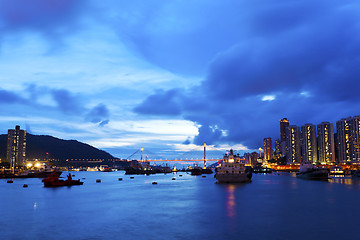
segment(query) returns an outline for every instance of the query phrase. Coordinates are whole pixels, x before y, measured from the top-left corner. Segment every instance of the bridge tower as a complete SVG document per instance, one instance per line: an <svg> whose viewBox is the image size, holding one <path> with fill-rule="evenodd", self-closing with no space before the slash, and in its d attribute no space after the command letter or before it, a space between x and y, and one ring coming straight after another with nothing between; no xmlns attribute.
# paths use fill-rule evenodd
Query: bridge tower
<svg viewBox="0 0 360 240"><path fill-rule="evenodd" d="M143 147L141 147L141 162L143 159Z"/></svg>
<svg viewBox="0 0 360 240"><path fill-rule="evenodd" d="M206 169L206 143L204 143L204 169Z"/></svg>

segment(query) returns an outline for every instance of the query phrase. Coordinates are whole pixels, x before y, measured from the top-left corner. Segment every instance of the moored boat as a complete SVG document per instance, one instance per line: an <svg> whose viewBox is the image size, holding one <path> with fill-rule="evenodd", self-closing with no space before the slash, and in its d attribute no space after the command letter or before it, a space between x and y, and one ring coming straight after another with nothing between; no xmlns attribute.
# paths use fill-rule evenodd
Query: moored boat
<svg viewBox="0 0 360 240"><path fill-rule="evenodd" d="M233 150L231 149L229 154L225 154L221 164L217 167L215 176L214 176L218 181L220 183L241 183L250 182L252 177L252 168L250 167L245 166L245 160L241 159L239 155L234 155Z"/></svg>
<svg viewBox="0 0 360 240"><path fill-rule="evenodd" d="M112 172L112 168L111 168L107 165L100 165L99 170L99 171L104 172Z"/></svg>
<svg viewBox="0 0 360 240"><path fill-rule="evenodd" d="M207 167L208 168L202 168L202 174L212 174L213 172L211 168Z"/></svg>
<svg viewBox="0 0 360 240"><path fill-rule="evenodd" d="M76 180L73 180L71 174L69 173L66 180L59 179L59 175L58 175L55 170L52 174L48 175L49 176L41 181L44 183L44 187L53 187L66 186L79 185L83 185L83 182L80 181L80 179Z"/></svg>
<svg viewBox="0 0 360 240"><path fill-rule="evenodd" d="M298 173L296 173L296 176L299 178L315 180L325 180L329 179L329 171L328 169L315 167L312 163L305 163L300 166L300 169Z"/></svg>
<svg viewBox="0 0 360 240"><path fill-rule="evenodd" d="M191 169L190 170L190 175L202 175L202 168L200 167L195 167Z"/></svg>
<svg viewBox="0 0 360 240"><path fill-rule="evenodd" d="M254 167L253 169L253 173L272 173L273 170L271 168L263 167Z"/></svg>

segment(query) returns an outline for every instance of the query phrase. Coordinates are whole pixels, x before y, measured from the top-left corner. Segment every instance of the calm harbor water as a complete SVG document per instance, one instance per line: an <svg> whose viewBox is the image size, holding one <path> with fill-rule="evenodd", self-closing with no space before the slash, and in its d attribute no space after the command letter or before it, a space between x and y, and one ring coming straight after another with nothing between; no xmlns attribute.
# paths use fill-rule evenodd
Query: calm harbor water
<svg viewBox="0 0 360 240"><path fill-rule="evenodd" d="M262 175L254 174L252 182L247 184L216 184L212 174L204 178L197 176L191 176L185 173L136 176L132 179L120 171L111 173L93 172L72 172L76 178L84 178L84 185L80 186L53 188L44 188L40 179L15 179L13 184L6 183L6 179L0 179L0 239L177 239L328 239L359 239L360 194L360 180L348 178L338 178L328 181L313 181L298 179L292 174L288 173ZM96 183L96 179L101 179L102 183ZM152 181L157 181L158 185L152 185ZM124 181L117 181L120 176ZM21 187L26 183L28 188ZM177 180L171 180L174 176Z"/></svg>

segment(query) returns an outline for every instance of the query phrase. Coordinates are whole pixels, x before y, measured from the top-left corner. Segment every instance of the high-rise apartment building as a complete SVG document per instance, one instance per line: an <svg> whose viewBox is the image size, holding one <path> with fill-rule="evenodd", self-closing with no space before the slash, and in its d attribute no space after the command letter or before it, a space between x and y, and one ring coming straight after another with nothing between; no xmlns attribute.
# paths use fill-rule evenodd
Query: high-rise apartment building
<svg viewBox="0 0 360 240"><path fill-rule="evenodd" d="M318 139L318 154L319 162L321 163L328 164L335 163L335 150L334 135L333 124L328 122L323 122L317 125Z"/></svg>
<svg viewBox="0 0 360 240"><path fill-rule="evenodd" d="M280 140L281 144L280 149L282 157L283 156L285 156L287 152L286 145L286 130L289 126L289 120L288 122L287 118L284 118L280 120Z"/></svg>
<svg viewBox="0 0 360 240"><path fill-rule="evenodd" d="M286 151L287 164L291 164L300 163L301 161L301 151L300 134L299 127L294 125L290 125L290 126L286 128L286 147L287 153Z"/></svg>
<svg viewBox="0 0 360 240"><path fill-rule="evenodd" d="M272 140L270 137L269 137L267 138L265 138L263 142L264 148L264 158L265 160L269 160L273 158Z"/></svg>
<svg viewBox="0 0 360 240"><path fill-rule="evenodd" d="M351 145L350 143L351 151L351 161L354 163L359 163L360 159L360 116L354 116L354 117L350 119L351 138Z"/></svg>
<svg viewBox="0 0 360 240"><path fill-rule="evenodd" d="M257 152L252 152L251 155L251 165L253 165L253 166L257 164L258 164L258 160L259 156Z"/></svg>
<svg viewBox="0 0 360 240"><path fill-rule="evenodd" d="M345 119L345 118L340 120L336 122L337 136L338 161L341 163L350 163L352 160L352 152L351 154L352 146L351 148L352 143L351 138L351 129L350 125L352 117L350 117Z"/></svg>
<svg viewBox="0 0 360 240"><path fill-rule="evenodd" d="M16 126L16 128L14 129L9 129L8 131L7 146L7 160L10 164L11 169L14 169L19 167L24 166L26 158L26 131L24 130L20 130L20 126Z"/></svg>
<svg viewBox="0 0 360 240"><path fill-rule="evenodd" d="M276 159L279 159L281 156L281 144L280 139L276 139L278 140L275 140L275 150L274 155Z"/></svg>
<svg viewBox="0 0 360 240"><path fill-rule="evenodd" d="M301 143L302 163L314 163L314 164L318 163L318 155L316 131L316 126L312 124L306 124L303 126L301 126L301 135L300 133Z"/></svg>

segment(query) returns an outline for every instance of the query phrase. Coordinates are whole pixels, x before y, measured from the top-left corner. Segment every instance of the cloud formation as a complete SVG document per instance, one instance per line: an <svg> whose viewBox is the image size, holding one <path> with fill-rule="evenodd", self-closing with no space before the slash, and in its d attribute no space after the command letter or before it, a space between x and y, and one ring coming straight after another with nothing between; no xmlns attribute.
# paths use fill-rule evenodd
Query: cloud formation
<svg viewBox="0 0 360 240"><path fill-rule="evenodd" d="M189 146L193 143L202 144L243 144L251 148L259 148L264 137L278 138L279 132L279 119L287 117L291 124L318 123L322 121L335 121L343 117L359 114L358 82L360 54L359 14L360 4L354 1L328 0L311 1L263 0L236 0L216 1L198 0L193 2L160 0L156 1L96 0L0 0L0 56L1 76L0 105L11 104L12 108L6 108L1 114L4 129L8 127L8 118L17 124L19 113L26 119L38 120L38 125L31 125L34 133L43 131L44 122L48 123L48 129L57 133L95 139L102 133L110 143L127 132L127 145L133 146L140 142L148 141L149 146L157 144L166 136L168 141ZM147 133L142 127L134 128L143 119L180 120L191 125L172 124L166 127L153 124ZM43 52L48 46L56 48L60 45L63 51ZM151 140L144 139L143 134L152 134ZM33 83L22 89L25 81ZM133 122L129 126L120 122ZM130 132L142 133L140 137Z"/></svg>
<svg viewBox="0 0 360 240"><path fill-rule="evenodd" d="M343 117L359 114L360 100L357 93L360 88L360 80L358 82L360 58L359 34L360 18L357 12L360 8L359 3L345 3L341 1L322 1L315 3L311 1L301 1L293 5L285 1L269 4L262 1L262 6L247 6L242 2L246 9L252 9L246 17L253 20L243 29L248 29L241 40L215 57L209 67L207 75L203 82L192 91L184 91L176 109L183 109L177 115L200 124L199 134L194 141L198 144L204 142L221 144L221 142L240 143L253 148L261 146L263 137L279 138L279 120L284 117L290 118L290 123L299 125L311 122L316 124L322 121L335 121ZM158 106L149 100L159 98L159 94L155 93L141 104L143 114L158 114ZM190 103L191 99L198 103L194 105ZM198 92L196 96L191 92ZM168 95L162 92L161 96ZM270 99L263 96L271 96Z"/></svg>
<svg viewBox="0 0 360 240"><path fill-rule="evenodd" d="M109 123L109 116L110 114L108 109L104 104L100 104L91 109L87 115L87 118L90 122L99 124L99 126L104 126Z"/></svg>
<svg viewBox="0 0 360 240"><path fill-rule="evenodd" d="M160 90L155 94L150 96L141 104L134 108L134 111L143 114L169 115L179 115L181 111L180 106L177 99L181 96L180 92L176 89L173 89L168 91L164 91Z"/></svg>
<svg viewBox="0 0 360 240"><path fill-rule="evenodd" d="M72 25L74 21L81 11L82 7L86 6L86 1L80 0L10 0L0 0L0 22L3 30L8 31L27 29L42 31L49 33L55 33L60 30L64 30Z"/></svg>
<svg viewBox="0 0 360 240"><path fill-rule="evenodd" d="M1 89L0 90L0 104L20 103L24 101L24 99L23 99L16 94L10 91L5 90Z"/></svg>

